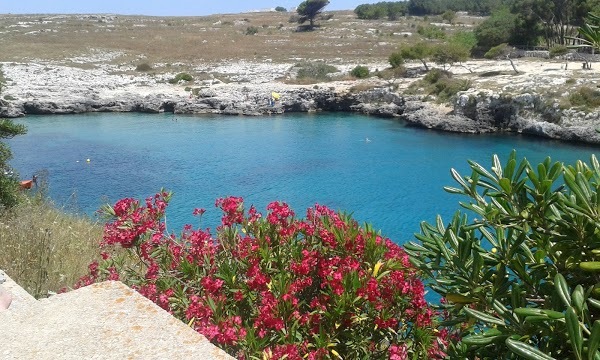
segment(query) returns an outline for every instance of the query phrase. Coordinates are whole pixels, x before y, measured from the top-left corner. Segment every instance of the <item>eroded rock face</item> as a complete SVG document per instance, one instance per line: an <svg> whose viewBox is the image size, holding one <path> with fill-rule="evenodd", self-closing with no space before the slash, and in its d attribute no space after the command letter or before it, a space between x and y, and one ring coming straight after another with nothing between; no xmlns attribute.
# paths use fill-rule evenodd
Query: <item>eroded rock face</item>
<svg viewBox="0 0 600 360"><path fill-rule="evenodd" d="M600 128L600 112L585 113L571 109L561 110L558 104L549 102L539 95L527 93L513 96L498 94L489 91L483 92L469 91L460 94L454 105L454 114L471 119L483 127L487 127L492 131L507 131L534 135L548 138L579 142L594 143L600 143L600 135L596 129Z"/></svg>
<svg viewBox="0 0 600 360"><path fill-rule="evenodd" d="M461 115L453 114L451 110L431 103L424 102L418 99L413 99L406 101L405 109L402 118L412 126L445 131L463 133L485 133L497 131L495 127L488 123L480 121Z"/></svg>
<svg viewBox="0 0 600 360"><path fill-rule="evenodd" d="M273 105L269 103L270 96L266 96L264 89L247 90L242 94L238 86L222 86L199 92L198 96L159 94L141 96L134 93L124 93L119 98L93 99L64 99L17 101L0 103L0 117L15 117L27 114L35 115L56 114L72 114L88 112L138 112L151 113L172 112L178 114L206 114L248 115L250 116L288 112L337 111L352 111L389 117L398 116L403 110L404 100L399 96L384 89L378 89L357 93L340 93L327 89L317 89L295 88L279 90L282 98Z"/></svg>

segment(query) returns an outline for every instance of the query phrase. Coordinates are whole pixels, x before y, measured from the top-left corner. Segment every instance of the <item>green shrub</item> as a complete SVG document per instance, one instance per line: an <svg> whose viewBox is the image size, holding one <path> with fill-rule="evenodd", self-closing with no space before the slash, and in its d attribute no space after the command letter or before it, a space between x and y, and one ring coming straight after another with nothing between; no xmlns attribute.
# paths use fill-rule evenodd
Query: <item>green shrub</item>
<svg viewBox="0 0 600 360"><path fill-rule="evenodd" d="M176 84L180 82L180 81L184 81L188 82L193 81L193 77L190 74L186 73L178 73L173 79L169 80L169 83L174 84Z"/></svg>
<svg viewBox="0 0 600 360"><path fill-rule="evenodd" d="M304 62L296 65L298 68L297 79L311 79L321 81L330 81L328 74L337 72L339 70L335 67L321 62Z"/></svg>
<svg viewBox="0 0 600 360"><path fill-rule="evenodd" d="M446 10L441 16L443 20L447 21L448 23L453 24L456 19L457 15L455 11L450 10Z"/></svg>
<svg viewBox="0 0 600 360"><path fill-rule="evenodd" d="M549 54L550 58L552 58L565 55L570 52L569 51L569 50L566 46L562 45L558 45L551 47L549 50Z"/></svg>
<svg viewBox="0 0 600 360"><path fill-rule="evenodd" d="M139 72L146 72L152 70L152 66L150 64L146 63L142 63L137 65L135 70Z"/></svg>
<svg viewBox="0 0 600 360"><path fill-rule="evenodd" d="M433 91L429 94L435 94L440 102L447 102L451 100L455 97L458 92L465 91L472 87L472 81L465 79L451 79L447 78L434 84Z"/></svg>
<svg viewBox="0 0 600 360"><path fill-rule="evenodd" d="M477 39L473 31L469 31L459 30L452 35L449 40L449 43L455 46L459 46L468 49L469 53L471 52L473 48L477 45Z"/></svg>
<svg viewBox="0 0 600 360"><path fill-rule="evenodd" d="M461 340L452 345L448 356L452 359L594 359L600 357L597 346L600 342L600 264L598 257L600 250L600 164L593 154L589 165L580 161L568 166L548 158L540 164L531 164L525 159L518 161L514 150L503 165L495 154L489 169L470 161L471 175L464 176L452 169L452 175L458 186L444 188L447 192L465 196L460 204L467 212L458 211L447 224L438 216L436 224L422 223L418 241L405 244L413 262L427 275L431 289L444 298L447 323Z"/></svg>
<svg viewBox="0 0 600 360"><path fill-rule="evenodd" d="M447 36L446 35L443 29L433 25L429 25L424 27L422 26L418 26L417 31L418 33L427 39L443 39Z"/></svg>
<svg viewBox="0 0 600 360"><path fill-rule="evenodd" d="M351 70L351 75L355 77L360 79L369 77L370 73L368 67L359 65L357 66Z"/></svg>
<svg viewBox="0 0 600 360"><path fill-rule="evenodd" d="M458 92L468 90L472 85L471 81L466 79L453 79L451 73L447 71L439 69L433 69L427 73L422 80L417 81L410 85L407 93L412 94L419 94L419 89L427 95L435 95L438 102L447 102L453 99Z"/></svg>
<svg viewBox="0 0 600 360"><path fill-rule="evenodd" d="M287 9L286 8L281 6L277 6L275 9L275 11L280 12L287 12Z"/></svg>
<svg viewBox="0 0 600 360"><path fill-rule="evenodd" d="M318 205L307 210L307 219L297 219L286 203L274 202L267 206L267 212L263 217L254 207L246 208L241 198L233 197L217 200L216 204L223 212L221 224L213 236L209 230L185 228L178 239L167 233L164 215L171 194L162 192L144 202L129 198L118 201L113 207L107 206L103 211L109 218L103 237L103 250L122 249L121 255L90 264L90 274L81 279L80 286L107 279L123 281L206 337L212 342L239 359L399 359L408 353L416 359L440 359L443 355L443 342L447 341L445 334L435 332L435 313L428 307L424 297L424 287L404 250L368 226L361 226L349 216ZM200 215L205 211L197 208L193 214Z"/></svg>
<svg viewBox="0 0 600 360"><path fill-rule="evenodd" d="M405 67L401 65L395 68L390 68L379 71L379 70L375 72L375 76L376 76L381 79L386 80L391 80L404 77L407 75L407 71Z"/></svg>
<svg viewBox="0 0 600 360"><path fill-rule="evenodd" d="M0 213L4 212L7 208L11 208L18 204L20 199L18 178L14 175L6 168L0 168L0 171L8 173L4 174L0 174ZM4 149L0 149L0 151Z"/></svg>
<svg viewBox="0 0 600 360"><path fill-rule="evenodd" d="M404 59L401 52L394 52L389 56L388 60L392 68L396 68L404 65Z"/></svg>
<svg viewBox="0 0 600 360"><path fill-rule="evenodd" d="M452 77L452 73L448 71L436 68L430 71L423 77L423 81L424 81L430 84L435 84L443 78L450 78Z"/></svg>
<svg viewBox="0 0 600 360"><path fill-rule="evenodd" d="M258 27L254 26L250 26L246 28L245 34L248 35L254 35L258 33L259 31Z"/></svg>
<svg viewBox="0 0 600 360"><path fill-rule="evenodd" d="M575 107L582 107L586 109L594 109L600 106L600 90L592 88L585 86L578 88L575 92L570 94L569 99L570 104Z"/></svg>
<svg viewBox="0 0 600 360"><path fill-rule="evenodd" d="M508 43L511 39L511 35L515 30L517 26L517 16L510 12L509 8L503 7L494 11L490 17L488 18L477 27L474 32L477 39L477 44L485 49L487 49L504 43Z"/></svg>
<svg viewBox="0 0 600 360"><path fill-rule="evenodd" d="M494 59L498 58L505 57L510 54L511 48L508 44L504 43L499 45L498 45L491 48L484 54L484 57L488 59Z"/></svg>

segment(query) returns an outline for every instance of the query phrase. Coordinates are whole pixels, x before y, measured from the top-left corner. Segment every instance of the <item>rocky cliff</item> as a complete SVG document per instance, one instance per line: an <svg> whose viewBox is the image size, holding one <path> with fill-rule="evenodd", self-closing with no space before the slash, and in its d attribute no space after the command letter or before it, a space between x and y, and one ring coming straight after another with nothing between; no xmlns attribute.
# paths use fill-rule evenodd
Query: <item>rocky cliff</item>
<svg viewBox="0 0 600 360"><path fill-rule="evenodd" d="M476 83L470 90L460 93L452 106L443 106L419 96L404 96L402 88L393 90L386 83L372 79L367 82L367 90L359 91L351 87L352 82L337 82L307 86L283 84L256 74L256 79L250 78L249 83L223 83L215 79L192 92L181 84L172 85L167 83L168 74L157 77L116 75L107 70L97 69L92 71L66 67L55 67L49 71L40 64L3 64L3 69L10 81L5 86L4 96L0 101L0 117L16 117L31 114L70 114L92 112L137 112L152 113L171 112L175 114L218 114L251 116L297 112L332 111L355 112L385 117L397 117L406 121L408 125L444 131L467 133L514 132L561 140L600 144L600 112L585 112L572 109L562 109L556 101L537 92L510 91L510 84L499 90L487 90ZM273 105L269 103L271 91L279 92L282 98Z"/></svg>

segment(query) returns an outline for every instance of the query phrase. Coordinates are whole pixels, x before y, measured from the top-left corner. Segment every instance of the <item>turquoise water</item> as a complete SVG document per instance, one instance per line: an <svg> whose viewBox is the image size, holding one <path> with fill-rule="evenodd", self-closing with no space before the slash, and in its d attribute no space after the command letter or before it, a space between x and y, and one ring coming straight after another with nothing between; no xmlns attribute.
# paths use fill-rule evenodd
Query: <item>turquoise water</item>
<svg viewBox="0 0 600 360"><path fill-rule="evenodd" d="M571 163L579 159L588 160L596 148L513 135L461 135L410 128L398 120L335 113L312 115L303 114L265 117L187 116L106 113L62 116L32 116L16 121L28 126L28 134L9 141L14 153L12 164L23 178L30 178L34 171L48 169L50 195L58 205L93 215L100 205L124 197L147 197L163 187L175 193L167 214L169 230L179 232L184 223L198 224L191 212L196 207L208 209L201 226L215 227L220 214L214 206L215 198L231 195L240 196L263 211L270 201L279 200L289 203L298 214L304 216L306 208L318 203L353 213L358 220L371 223L394 241L401 243L411 240L422 220L433 221L438 213L449 219L463 197L445 193L442 186L454 184L449 171L453 167L464 173L468 171L467 159L483 163L488 169L492 154L497 153L504 160L513 148L534 163L547 157Z"/></svg>

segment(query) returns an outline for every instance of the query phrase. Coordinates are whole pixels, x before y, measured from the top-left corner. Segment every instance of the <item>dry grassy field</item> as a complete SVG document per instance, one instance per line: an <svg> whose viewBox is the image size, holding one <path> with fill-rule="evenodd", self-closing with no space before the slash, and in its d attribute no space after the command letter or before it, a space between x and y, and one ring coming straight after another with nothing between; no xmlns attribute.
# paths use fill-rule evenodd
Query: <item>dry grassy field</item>
<svg viewBox="0 0 600 360"><path fill-rule="evenodd" d="M357 19L352 11L326 12L326 17L318 21L321 26L314 31L304 32L297 31L298 24L289 21L292 13L271 12L216 15L201 17L161 17L102 15L0 15L0 62L49 60L67 64L90 63L133 64L146 62L158 68L181 64L196 65L208 62L213 63L223 60L240 60L286 62L321 59L331 63L342 62L364 63L383 61L401 44L418 40L417 27L437 24L448 33L461 29L470 29L482 19L471 17L459 17L454 25L444 24L440 18L407 17L397 21Z"/></svg>

